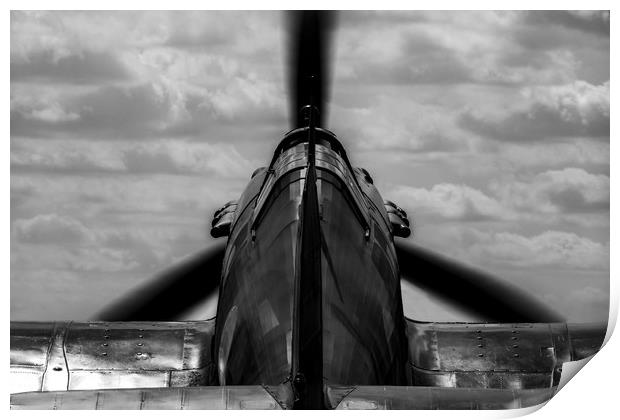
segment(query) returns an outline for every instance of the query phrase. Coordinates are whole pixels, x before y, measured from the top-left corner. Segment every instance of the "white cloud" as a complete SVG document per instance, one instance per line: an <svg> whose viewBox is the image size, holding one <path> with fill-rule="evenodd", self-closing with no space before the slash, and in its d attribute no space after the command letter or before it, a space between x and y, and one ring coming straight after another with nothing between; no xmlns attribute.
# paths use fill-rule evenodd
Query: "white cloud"
<svg viewBox="0 0 620 420"><path fill-rule="evenodd" d="M596 137L606 139L609 135L610 126L609 101L609 81L597 86L580 80L573 83L560 86L534 87L523 89L522 94L526 101L526 106L513 107L489 112L482 112L470 109L464 111L460 120L460 126L479 135L497 140L520 142L542 142L554 139L572 137Z"/></svg>
<svg viewBox="0 0 620 420"><path fill-rule="evenodd" d="M527 182L518 181L510 182L492 182L490 188L502 201L516 210L527 210L545 213L576 213L592 211L603 212L609 209L610 180L608 176L591 174L580 168L567 168L560 170L551 170L538 174Z"/></svg>
<svg viewBox="0 0 620 420"><path fill-rule="evenodd" d="M181 175L202 174L214 176L220 179L247 179L252 167L259 166L259 162L254 162L241 155L234 145L221 143L211 144L207 142L193 142L181 140L164 140L136 142L61 140L20 139L12 149L11 164L14 170L42 172L51 171L77 175L102 174L102 172L115 172L129 174L177 174Z"/></svg>
<svg viewBox="0 0 620 420"><path fill-rule="evenodd" d="M24 242L57 244L76 243L87 241L92 238L91 232L87 229L79 222L73 219L53 214L40 214L31 219L18 219L13 224L13 228L16 239Z"/></svg>
<svg viewBox="0 0 620 420"><path fill-rule="evenodd" d="M147 270L170 263L192 249L176 246L178 241L184 241L195 246L197 241L193 238L186 235L180 237L178 233L165 227L151 226L133 226L119 227L102 226L99 220L84 223L66 215L50 214L41 214L29 219L19 219L13 222L12 239L12 265L17 269L32 269L32 255L37 255L37 270L53 269L101 272Z"/></svg>
<svg viewBox="0 0 620 420"><path fill-rule="evenodd" d="M469 220L492 219L506 219L514 217L509 209L505 208L500 202L480 191L465 185L443 184L437 184L430 189L400 186L393 189L389 196L398 201L399 205L408 211L421 212L432 217L438 215L447 219Z"/></svg>
<svg viewBox="0 0 620 420"><path fill-rule="evenodd" d="M521 179L503 176L489 182L487 192L462 184L441 183L428 188L417 188L404 185L399 185L390 189L385 196L398 202L400 206L411 212L416 222L427 224L438 219L449 220L458 220L464 222L495 221L528 223L548 223L561 221L572 224L595 225L600 223L599 216L606 220L605 216L609 210L610 181L607 175L591 174L580 168L565 168L561 170L551 170ZM587 218L577 216L585 213L592 215Z"/></svg>
<svg viewBox="0 0 620 420"><path fill-rule="evenodd" d="M79 119L79 114L72 112L68 112L62 109L58 103L53 103L50 107L42 109L37 109L33 110L28 114L26 116L27 119L41 120L41 121L53 123L60 122L73 121Z"/></svg>
<svg viewBox="0 0 620 420"><path fill-rule="evenodd" d="M596 242L569 232L547 231L535 236L528 237L507 232L492 233L477 231L469 231L471 243L469 252L479 260L493 261L494 263L520 267L541 266L557 266L575 269L590 269L605 270L609 264L609 245Z"/></svg>
<svg viewBox="0 0 620 420"><path fill-rule="evenodd" d="M524 89L524 94L526 98L532 102L556 111L564 121L577 123L583 125L588 125L595 122L604 117L609 118L610 112L610 86L609 81L597 86L579 80L570 84L558 86L540 86Z"/></svg>
<svg viewBox="0 0 620 420"><path fill-rule="evenodd" d="M490 158L496 161L504 161L509 163L511 171L521 171L527 167L550 168L563 168L568 166L593 167L604 168L609 165L610 157L610 143L586 138L573 138L557 142L518 144L513 143L505 144L493 149Z"/></svg>
<svg viewBox="0 0 620 420"><path fill-rule="evenodd" d="M248 178L249 168L257 166L240 154L233 145L201 143L178 141L161 141L154 143L144 143L126 149L123 153L123 160L125 164L125 168L128 172L175 173L201 173L212 174L222 178Z"/></svg>

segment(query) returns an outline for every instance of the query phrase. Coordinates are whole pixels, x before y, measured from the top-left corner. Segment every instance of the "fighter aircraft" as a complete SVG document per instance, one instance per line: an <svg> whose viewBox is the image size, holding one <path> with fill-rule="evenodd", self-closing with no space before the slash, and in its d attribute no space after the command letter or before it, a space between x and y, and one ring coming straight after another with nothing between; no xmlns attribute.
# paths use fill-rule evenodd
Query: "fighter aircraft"
<svg viewBox="0 0 620 420"><path fill-rule="evenodd" d="M413 224L400 206L381 197L368 171L352 166L342 142L325 127L327 113L329 44L333 27L334 15L316 11L290 15L291 129L283 138L267 166L256 170L242 195L214 213L211 232L213 237L228 237L226 244L208 250L179 265L105 310L92 322L11 322L11 409L490 409L528 407L548 401L558 388L564 363L592 356L602 346L606 325L569 324L533 297L493 277L394 238L410 236ZM459 310L472 315L478 322L422 322L404 318L400 279L416 284ZM218 292L217 317L199 321L178 321L186 311L209 298Z"/></svg>

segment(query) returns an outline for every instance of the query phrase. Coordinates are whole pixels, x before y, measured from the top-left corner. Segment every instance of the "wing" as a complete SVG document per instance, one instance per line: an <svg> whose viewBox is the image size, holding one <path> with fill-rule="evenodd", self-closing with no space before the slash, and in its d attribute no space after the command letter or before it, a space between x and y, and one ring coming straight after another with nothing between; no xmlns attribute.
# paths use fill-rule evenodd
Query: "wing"
<svg viewBox="0 0 620 420"><path fill-rule="evenodd" d="M87 323L69 322L11 322L10 355L11 393L34 391L59 391L112 388L132 388L177 387L215 385L216 381L211 346L215 324L214 320L191 322L91 322Z"/></svg>
<svg viewBox="0 0 620 420"><path fill-rule="evenodd" d="M563 363L585 358L595 353L601 347L606 331L606 325L594 324L536 323L496 324L488 323L425 323L408 320L407 329L412 378L415 385L464 388L522 389L547 388L558 385Z"/></svg>
<svg viewBox="0 0 620 420"><path fill-rule="evenodd" d="M290 386L284 385L273 387L256 385L249 386L211 387L207 386L180 388L154 388L103 390L64 391L56 392L30 392L11 395L11 409L72 409L89 410L96 409L151 410L174 409L215 409L219 410L228 409L278 409L291 408L293 403L293 396Z"/></svg>
<svg viewBox="0 0 620 420"><path fill-rule="evenodd" d="M328 386L326 392L327 402L332 409L348 410L363 409L375 409L436 410L500 409L512 409L530 407L547 402L554 394L555 388L523 390L495 389L452 388L414 386L366 386L352 387Z"/></svg>
<svg viewBox="0 0 620 420"><path fill-rule="evenodd" d="M553 396L559 384L563 364L588 357L596 353L602 346L606 332L606 324L526 323L505 324L501 323L427 323L407 320L411 386L364 386L354 387L328 386L326 392L327 400L332 409L494 409L528 407L546 402Z"/></svg>
<svg viewBox="0 0 620 420"><path fill-rule="evenodd" d="M215 319L205 321L187 322L91 322L87 323L69 322L11 322L11 356L10 375L11 409L276 409L293 407L293 395L290 385L273 386L245 386L219 387L212 352Z"/></svg>

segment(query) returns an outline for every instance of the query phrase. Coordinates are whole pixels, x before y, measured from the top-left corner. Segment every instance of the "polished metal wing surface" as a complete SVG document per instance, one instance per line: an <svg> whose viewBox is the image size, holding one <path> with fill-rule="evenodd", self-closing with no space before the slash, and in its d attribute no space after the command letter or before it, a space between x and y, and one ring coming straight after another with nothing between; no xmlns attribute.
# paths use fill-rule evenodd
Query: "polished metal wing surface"
<svg viewBox="0 0 620 420"><path fill-rule="evenodd" d="M501 324L497 323L436 323L407 320L410 371L409 386L353 386L327 385L325 391L327 405L333 409L444 409L512 409L529 407L544 403L553 397L559 386L563 363L590 357L600 349L606 333L606 324L530 323Z"/></svg>
<svg viewBox="0 0 620 420"><path fill-rule="evenodd" d="M58 391L123 388L181 387L214 385L215 369L212 361L211 344L215 326L215 319L205 321L183 322L12 322L10 340L10 392Z"/></svg>
<svg viewBox="0 0 620 420"><path fill-rule="evenodd" d="M407 333L409 344L409 358L413 385L458 388L496 389L540 389L558 386L564 363L583 359L596 353L602 345L606 331L606 324L527 323L503 324L499 323L430 323L407 320Z"/></svg>
<svg viewBox="0 0 620 420"><path fill-rule="evenodd" d="M11 395L11 409L36 409L53 410L64 409L97 410L122 409L127 410L162 410L166 409L193 410L218 410L239 409L262 410L278 410L293 407L292 394L288 386L280 386L272 387L257 385L253 386L229 386L223 387L207 386L180 388L152 388L43 392L30 392Z"/></svg>
<svg viewBox="0 0 620 420"><path fill-rule="evenodd" d="M326 390L327 400L331 409L346 410L388 410L393 409L416 410L459 410L482 409L513 409L530 407L544 403L553 397L556 388L523 390L496 389L453 388L406 386L364 386L354 387L328 386Z"/></svg>

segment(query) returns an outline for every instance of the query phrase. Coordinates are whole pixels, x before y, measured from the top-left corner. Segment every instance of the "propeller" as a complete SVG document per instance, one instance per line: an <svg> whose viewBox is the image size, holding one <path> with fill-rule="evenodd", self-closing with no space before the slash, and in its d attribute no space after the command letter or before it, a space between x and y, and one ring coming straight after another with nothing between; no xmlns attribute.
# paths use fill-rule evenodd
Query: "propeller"
<svg viewBox="0 0 620 420"><path fill-rule="evenodd" d="M459 307L482 318L486 322L564 322L563 317L556 313L529 294L491 275L452 260L444 256L399 240L395 240L396 249L401 275L404 280L444 298Z"/></svg>
<svg viewBox="0 0 620 420"><path fill-rule="evenodd" d="M105 321L173 321L196 305L202 302L218 290L225 249L224 243L215 246L200 252L172 267L153 279L144 283L99 313L94 319Z"/></svg>
<svg viewBox="0 0 620 420"><path fill-rule="evenodd" d="M313 10L311 11L297 11L289 12L288 20L290 37L289 46L289 57L290 79L289 83L291 108L291 124L296 128L307 126L308 108L316 112L315 124L321 128L326 120L326 103L329 91L329 68L331 32L335 25L335 12Z"/></svg>

